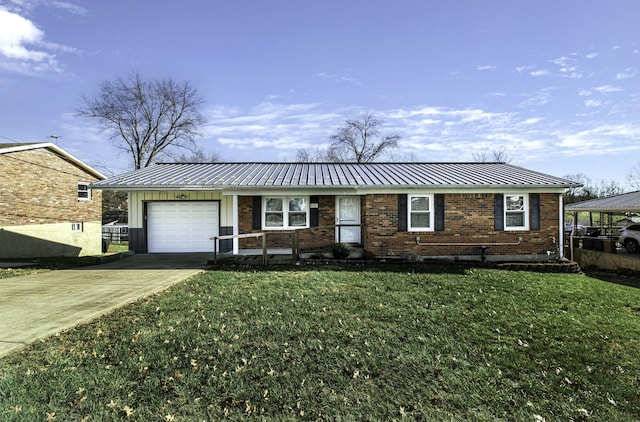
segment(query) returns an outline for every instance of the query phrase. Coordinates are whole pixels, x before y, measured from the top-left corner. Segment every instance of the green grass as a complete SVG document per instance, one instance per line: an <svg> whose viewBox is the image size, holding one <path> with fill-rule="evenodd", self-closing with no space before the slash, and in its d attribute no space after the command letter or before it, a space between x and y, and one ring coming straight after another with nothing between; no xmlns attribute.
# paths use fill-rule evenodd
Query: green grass
<svg viewBox="0 0 640 422"><path fill-rule="evenodd" d="M121 242L119 243L110 243L108 250L109 253L123 253L128 251L129 250L128 246L128 242Z"/></svg>
<svg viewBox="0 0 640 422"><path fill-rule="evenodd" d="M424 267L426 272L404 270L208 271L161 294L119 310L110 315L0 359L0 420L209 420L232 419L283 420L514 420L535 421L576 420L611 421L640 420L640 290L579 275L529 273L498 270Z"/></svg>

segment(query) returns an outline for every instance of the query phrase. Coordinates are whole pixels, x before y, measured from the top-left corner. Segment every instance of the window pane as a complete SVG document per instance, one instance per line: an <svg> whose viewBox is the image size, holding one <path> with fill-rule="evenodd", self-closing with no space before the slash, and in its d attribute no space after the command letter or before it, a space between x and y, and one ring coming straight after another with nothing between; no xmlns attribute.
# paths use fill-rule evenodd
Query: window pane
<svg viewBox="0 0 640 422"><path fill-rule="evenodd" d="M282 199L280 198L270 198L266 200L266 211L282 211L283 209Z"/></svg>
<svg viewBox="0 0 640 422"><path fill-rule="evenodd" d="M411 210L414 211L429 211L429 197L412 197L411 200Z"/></svg>
<svg viewBox="0 0 640 422"><path fill-rule="evenodd" d="M306 203L305 198L290 198L289 201L289 211L305 211L306 213Z"/></svg>
<svg viewBox="0 0 640 422"><path fill-rule="evenodd" d="M524 213L507 213L506 216L506 226L509 227L524 227Z"/></svg>
<svg viewBox="0 0 640 422"><path fill-rule="evenodd" d="M306 226L306 212L302 213L289 213L289 226Z"/></svg>
<svg viewBox="0 0 640 422"><path fill-rule="evenodd" d="M506 210L511 211L519 211L524 210L524 197L522 196L506 196Z"/></svg>
<svg viewBox="0 0 640 422"><path fill-rule="evenodd" d="M430 226L430 213L411 213L410 220L411 218L411 227L414 228L429 228Z"/></svg>
<svg viewBox="0 0 640 422"><path fill-rule="evenodd" d="M282 227L283 225L283 217L282 213L266 213L265 216L265 226L268 227Z"/></svg>

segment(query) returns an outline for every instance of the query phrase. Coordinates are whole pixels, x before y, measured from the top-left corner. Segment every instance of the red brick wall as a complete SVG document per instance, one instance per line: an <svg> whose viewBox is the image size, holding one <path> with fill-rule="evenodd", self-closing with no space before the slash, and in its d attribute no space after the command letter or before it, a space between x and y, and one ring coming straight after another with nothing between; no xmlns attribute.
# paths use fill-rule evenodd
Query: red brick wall
<svg viewBox="0 0 640 422"><path fill-rule="evenodd" d="M446 194L444 211L445 227L443 231L420 232L398 232L398 194L370 194L361 196L361 209L364 249L378 256L398 256L407 251L413 251L424 256L480 255L481 249L477 246L421 246L416 244L416 237L420 237L420 243L483 243L487 245L486 254L491 255L546 254L546 250L555 250L559 228L558 224L559 194L540 194L540 230L530 231L494 231L494 193L476 194ZM335 229L317 229L302 232L299 242L301 247L326 246L335 243ZM238 197L239 214L239 233L249 233L262 231L252 229L252 197ZM319 226L331 225L335 224L335 196L319 196ZM290 236L272 236L268 237L268 248L290 248ZM240 248L261 248L261 238L251 238L240 240ZM515 243L522 236L522 244L515 246L491 246L492 243Z"/></svg>
<svg viewBox="0 0 640 422"><path fill-rule="evenodd" d="M0 212L0 226L9 226L71 222L101 221L102 207L102 193L98 190L91 190L91 201L77 201L77 182L93 182L97 179L48 149L36 149L2 154L0 156Z"/></svg>
<svg viewBox="0 0 640 422"><path fill-rule="evenodd" d="M398 232L398 203L397 195L365 195L364 200L367 245L366 249L378 256L397 256L406 251L413 251L424 256L448 256L481 254L481 249L477 246L455 246L417 245L415 237L420 237L420 243L487 243L486 253L490 255L512 255L541 253L546 254L546 250L555 250L559 228L558 224L559 194L540 194L540 230L530 231L494 231L494 193L474 194L446 194L444 207L445 227L443 231L420 232ZM515 246L489 246L493 243L515 243L522 236L522 244Z"/></svg>
<svg viewBox="0 0 640 422"><path fill-rule="evenodd" d="M299 238L299 245L306 247L310 247L332 245L335 241L335 229L326 229L318 228L311 230L305 230L300 233ZM262 230L252 228L253 197L249 196L238 196L239 228L239 234L254 233L261 232ZM319 227L335 224L335 196L318 196ZM270 234L267 238L267 246L270 248L291 248L291 236ZM262 238L247 238L245 239L240 239L240 248L253 249L262 248Z"/></svg>

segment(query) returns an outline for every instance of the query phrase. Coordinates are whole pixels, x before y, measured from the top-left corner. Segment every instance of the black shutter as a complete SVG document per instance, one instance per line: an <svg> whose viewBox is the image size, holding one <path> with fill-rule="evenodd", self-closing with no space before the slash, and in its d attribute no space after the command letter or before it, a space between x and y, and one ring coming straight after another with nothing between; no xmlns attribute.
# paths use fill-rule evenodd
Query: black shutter
<svg viewBox="0 0 640 422"><path fill-rule="evenodd" d="M540 195L537 193L533 193L529 195L530 219L530 230L540 230Z"/></svg>
<svg viewBox="0 0 640 422"><path fill-rule="evenodd" d="M444 208L444 194L435 194L434 200L435 204L435 231L444 231L445 227Z"/></svg>
<svg viewBox="0 0 640 422"><path fill-rule="evenodd" d="M310 204L316 204L316 208L310 208L310 227L318 227L319 225L319 197L317 196L311 196L310 199Z"/></svg>
<svg viewBox="0 0 640 422"><path fill-rule="evenodd" d="M408 212L407 205L407 199L408 199L406 194L398 194L398 232L406 232L408 229L408 225L407 216Z"/></svg>
<svg viewBox="0 0 640 422"><path fill-rule="evenodd" d="M262 196L253 196L252 199L253 200L252 205L252 229L260 230L262 227Z"/></svg>
<svg viewBox="0 0 640 422"><path fill-rule="evenodd" d="M504 198L503 194L494 194L494 228L496 231L500 231L504 230Z"/></svg>

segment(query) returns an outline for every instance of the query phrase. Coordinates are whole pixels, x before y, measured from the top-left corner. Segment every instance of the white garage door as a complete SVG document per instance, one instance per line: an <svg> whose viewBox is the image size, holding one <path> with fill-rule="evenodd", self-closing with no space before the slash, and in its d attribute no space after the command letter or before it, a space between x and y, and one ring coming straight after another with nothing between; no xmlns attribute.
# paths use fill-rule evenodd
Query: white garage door
<svg viewBox="0 0 640 422"><path fill-rule="evenodd" d="M214 248L214 242L210 238L218 235L219 221L219 215L218 202L204 201L178 201L174 202L149 202L147 210L147 230L148 252L152 253L169 252L212 252Z"/></svg>

